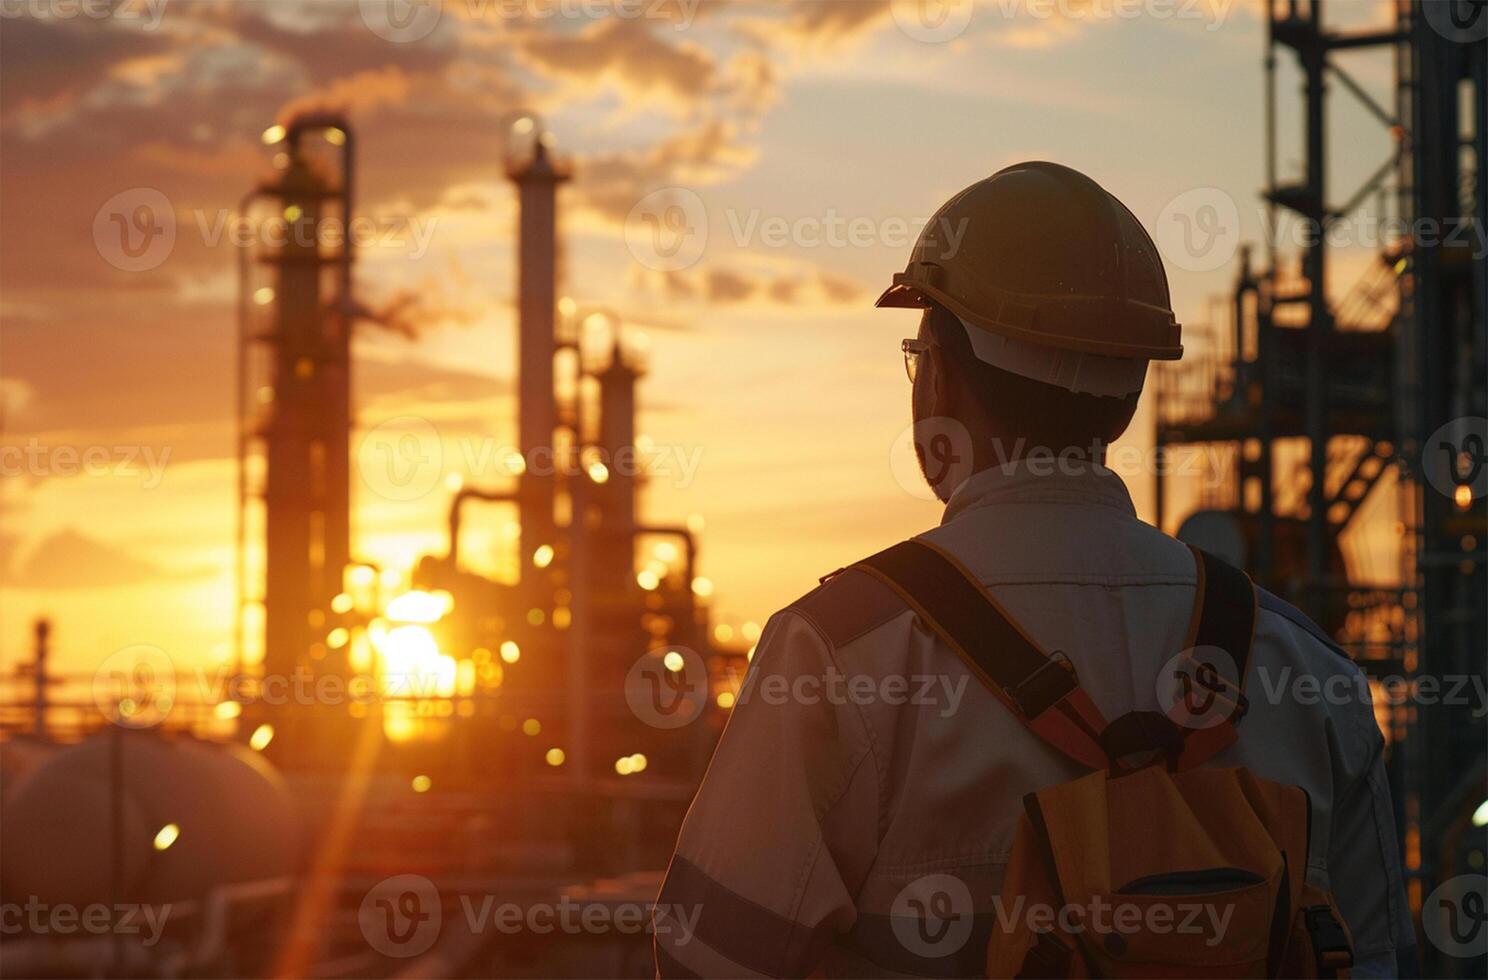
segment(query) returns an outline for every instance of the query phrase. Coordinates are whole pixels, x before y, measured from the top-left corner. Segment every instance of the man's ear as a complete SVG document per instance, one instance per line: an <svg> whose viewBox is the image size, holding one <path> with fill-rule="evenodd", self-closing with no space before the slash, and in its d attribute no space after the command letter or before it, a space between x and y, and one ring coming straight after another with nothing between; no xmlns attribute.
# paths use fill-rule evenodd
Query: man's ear
<svg viewBox="0 0 1488 980"><path fill-rule="evenodd" d="M962 398L961 383L947 357L943 346L935 343L928 352L934 363L931 375L934 414L938 416L957 417Z"/></svg>

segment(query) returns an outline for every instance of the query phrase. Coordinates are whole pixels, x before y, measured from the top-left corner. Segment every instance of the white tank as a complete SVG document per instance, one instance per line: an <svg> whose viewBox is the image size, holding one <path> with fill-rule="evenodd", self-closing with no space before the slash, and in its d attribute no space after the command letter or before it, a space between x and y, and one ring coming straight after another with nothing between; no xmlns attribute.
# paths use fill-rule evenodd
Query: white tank
<svg viewBox="0 0 1488 980"><path fill-rule="evenodd" d="M4 851L0 882L6 901L23 901L32 896L52 905L124 902L159 903L202 899L216 885L282 876L293 871L299 860L299 816L280 776L263 758L241 746L121 730L102 734L57 752L54 757L14 781L0 810ZM122 767L122 889L113 895L111 742L117 738ZM168 824L178 829L173 840Z"/></svg>

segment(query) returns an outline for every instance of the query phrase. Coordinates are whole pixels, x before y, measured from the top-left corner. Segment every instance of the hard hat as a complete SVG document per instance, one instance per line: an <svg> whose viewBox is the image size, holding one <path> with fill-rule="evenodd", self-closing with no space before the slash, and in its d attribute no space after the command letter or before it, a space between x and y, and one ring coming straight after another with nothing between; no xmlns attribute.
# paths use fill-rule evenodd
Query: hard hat
<svg viewBox="0 0 1488 980"><path fill-rule="evenodd" d="M965 325L978 358L1013 372L1064 387L1101 394L1123 394L1140 389L1148 360L1176 360L1182 356L1181 328L1172 311L1166 275L1154 243L1126 206L1088 177L1062 165L1038 161L1011 165L961 191L940 208L921 231L905 270L879 298L876 306L923 308L934 302L953 312Z"/></svg>

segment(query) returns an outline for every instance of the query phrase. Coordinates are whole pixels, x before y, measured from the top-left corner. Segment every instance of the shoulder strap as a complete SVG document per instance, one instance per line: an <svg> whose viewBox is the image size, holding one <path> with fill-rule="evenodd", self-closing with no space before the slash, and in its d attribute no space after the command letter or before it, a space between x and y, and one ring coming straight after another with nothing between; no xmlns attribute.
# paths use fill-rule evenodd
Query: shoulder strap
<svg viewBox="0 0 1488 980"><path fill-rule="evenodd" d="M895 545L853 565L889 585L1027 727L1070 758L1094 770L1113 767L1109 752L1121 739L1102 738L1103 733L1113 736L1098 708L1081 687L1072 664L1061 652L1045 653L1006 610L953 555L926 541L914 539ZM1173 766L1179 770L1196 767L1236 741L1238 724L1249 707L1244 691L1257 615L1257 591L1247 574L1196 548L1197 583L1186 648L1196 662L1197 676L1219 705L1204 725L1181 727L1182 745ZM1203 660L1205 649L1223 649L1233 664L1213 664ZM1148 733L1140 741L1162 742Z"/></svg>
<svg viewBox="0 0 1488 980"><path fill-rule="evenodd" d="M1046 654L966 568L952 555L926 541L911 538L853 565L891 586L933 631L965 662L970 670L1032 731L1072 759L1092 769L1107 769L1109 760L1099 738L1106 721L1079 683L1072 664L1060 653Z"/></svg>
<svg viewBox="0 0 1488 980"><path fill-rule="evenodd" d="M1196 767L1236 741L1238 734L1236 727L1249 708L1244 691L1257 617L1257 590L1246 573L1199 549L1191 548L1196 560L1198 579L1186 650L1190 652L1198 681L1215 700L1202 725L1184 728L1184 745L1175 767L1181 770ZM1215 664L1205 659L1206 650L1220 649L1228 656L1230 663Z"/></svg>

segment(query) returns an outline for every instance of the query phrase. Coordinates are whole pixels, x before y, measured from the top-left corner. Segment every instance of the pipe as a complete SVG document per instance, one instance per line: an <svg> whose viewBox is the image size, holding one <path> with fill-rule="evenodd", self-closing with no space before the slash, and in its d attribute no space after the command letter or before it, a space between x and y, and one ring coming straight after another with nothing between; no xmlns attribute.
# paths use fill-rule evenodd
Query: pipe
<svg viewBox="0 0 1488 980"><path fill-rule="evenodd" d="M632 539L644 535L669 536L682 538L685 546L684 572L688 589L691 589L695 576L697 546L692 532L684 526L642 525L634 525Z"/></svg>
<svg viewBox="0 0 1488 980"><path fill-rule="evenodd" d="M457 492L451 502L448 519L449 534L448 553L447 559L452 569L458 570L459 535L461 526L461 513L463 505L468 501L473 500L492 502L519 503L520 499L518 492L513 490L499 491L487 491L466 487ZM521 556L519 556L519 573L520 575Z"/></svg>
<svg viewBox="0 0 1488 980"><path fill-rule="evenodd" d="M244 609L247 603L247 527L246 512L248 497L246 456L249 438L248 428L249 396L247 391L248 375L249 326L251 307L248 296L248 285L250 250L246 247L239 247L239 266L238 347L236 367L237 404L236 408L238 453L237 458L237 486L238 500L236 533L237 549L236 583L237 593L234 632L236 671L240 675L244 667L245 630L243 625ZM262 189L254 188L240 199L238 212L246 220L249 205L263 195Z"/></svg>

